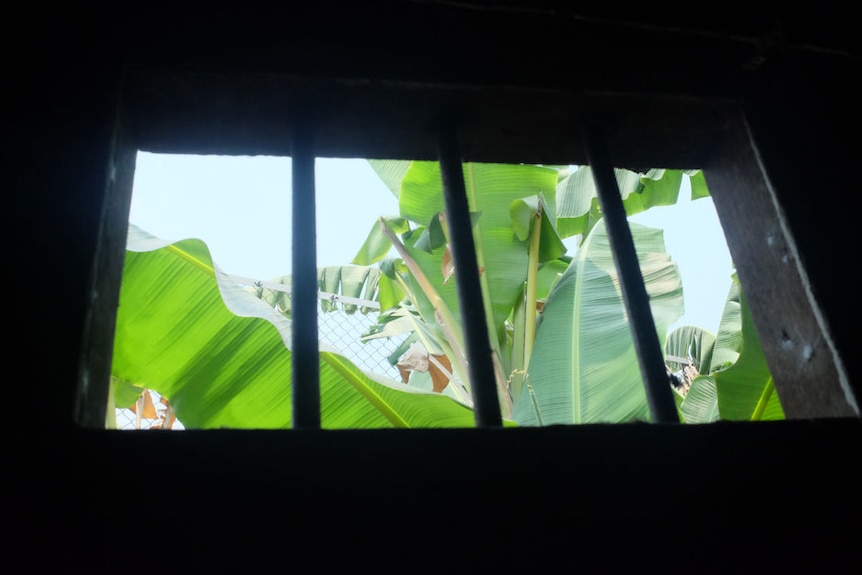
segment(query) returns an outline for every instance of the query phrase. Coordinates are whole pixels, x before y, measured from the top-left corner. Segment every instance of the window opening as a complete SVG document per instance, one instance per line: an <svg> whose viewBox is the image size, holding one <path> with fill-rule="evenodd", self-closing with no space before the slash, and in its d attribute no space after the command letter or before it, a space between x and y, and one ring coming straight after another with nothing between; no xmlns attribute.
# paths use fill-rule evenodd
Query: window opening
<svg viewBox="0 0 862 575"><path fill-rule="evenodd" d="M344 293L344 283L335 282L333 291L318 290L315 304L321 340L325 347L331 345L345 355L363 349L371 345L385 343L389 345L387 358L381 361L379 357L375 366L360 365L356 355L349 356L353 366L346 364L337 366L340 370L339 375L346 379L363 377L362 373L369 372L373 375L370 382L363 382L370 388L366 390L370 395L373 390L374 378L382 376L397 383L404 383L416 390L432 391L437 387L439 392L455 399L460 399L448 384L452 381L458 382L456 369L445 354L430 353L427 348L415 345L422 340L415 337L411 340L409 334L402 333L395 337L371 337L386 329L387 323L373 322L375 309L379 304L375 299L375 291L367 291L368 284L363 285L361 291ZM353 214L362 236L371 222L382 216L400 217L398 199L395 193L388 189L409 168L410 162L386 161L340 160L316 159L316 178L319 184L330 185L330 174L350 170L338 167L340 161L342 166L355 166L360 163L372 174L380 189L387 195L390 205L374 210L375 216L367 219L359 214L359 206L369 202L341 201L340 207L348 206ZM287 318L291 317L290 309L284 307L291 304L289 283L282 274L274 274L277 279L260 281L259 274L242 275L238 274L229 274L235 282L243 288L254 292L273 309ZM355 323L357 319L364 319L363 328L353 330L354 337L358 333L366 336L367 342L340 347L340 343L328 338L326 321L338 316L350 317ZM342 225L333 231L328 230L322 223L327 218L327 208L331 206L334 200L321 195L319 185L317 220L319 225L316 239L321 253L321 236L337 235L339 239L346 238L346 227ZM520 373L507 364L505 373L507 386L519 386L529 393L534 393L530 388L533 383L530 379L530 369L525 369ZM284 181L290 170L290 158L268 158L268 160L279 161L277 171L282 180L281 188L288 188ZM553 177L555 182L563 177L580 169L576 166L557 166L544 168L555 171ZM276 244L275 258L285 260L290 250L278 240L262 241L263 243ZM366 198L368 189L364 188L360 191L358 186L343 188L341 198L345 197L344 190L348 190L346 197L354 196ZM280 188L280 197L288 196L288 201L278 205L286 222L290 217L289 194ZM360 240L353 240L353 247L350 251L360 255L366 246L362 245L370 236ZM265 236L265 226L258 225L253 232L246 232L242 237L249 235ZM264 208L267 213L277 211L271 203L250 201ZM318 258L318 268L335 267L321 264L336 263L331 260L322 260ZM404 423L398 421L399 413L388 413L389 422ZM535 420L531 420L529 424L545 424L551 422L542 419L540 414ZM152 396L154 406L165 405L158 402L162 399L157 393ZM681 372L685 365L667 363L668 369L672 367ZM139 172L145 176L146 160L139 162ZM570 250L575 244L571 238L567 238L563 241ZM134 411L130 424L127 410L127 427L133 427L135 422ZM159 421L166 420L165 416L160 413L159 417L152 421L159 427ZM317 279L322 285L326 285L327 277L318 275ZM386 256L398 256L397 251L391 247ZM229 230L239 231L237 225L225 226ZM388 364L389 371L378 370L383 364ZM381 269L377 264L363 266L372 269ZM510 332L514 332L510 322L505 325ZM383 401L374 408L379 409L387 402ZM532 406L533 411L541 413L541 409ZM214 259L218 258L217 252L214 248L213 255ZM185 396L182 401L189 401L191 396ZM544 305L545 301L537 301L538 306ZM207 202L215 201L213 197L208 197ZM421 355L410 354L411 349ZM229 404L230 400L218 399ZM507 418L512 416L512 412L508 411ZM227 158L229 162L239 158ZM683 180L686 184L689 180L687 176ZM353 314L347 314L345 310L351 310ZM673 257L672 250L668 249L670 256ZM377 170L369 168L373 164ZM253 161L255 157L244 160ZM460 418L461 423L468 420ZM356 385L363 385L360 380ZM182 420L176 425L183 425ZM282 243L290 243L289 239ZM290 265L285 262L281 266ZM276 299L280 293L281 299ZM285 377L285 383L290 380ZM133 213L139 208L135 207ZM279 230L283 233L287 230ZM385 313L389 310L381 310Z"/></svg>
<svg viewBox="0 0 862 575"><path fill-rule="evenodd" d="M590 120L602 122L614 162L643 169L667 162L676 168L702 165L717 193L715 206L723 221L734 226L727 238L742 282L751 292L736 294L737 323L760 338L770 369L762 372L770 381L772 372L789 417L841 416L859 412L842 360L807 275L741 109L729 102L617 94L584 94L576 106L567 94L500 90L478 93L399 86L342 85L337 89L329 84L285 79L263 89L224 77L225 85L208 86L211 78L192 75L178 92L171 92L178 83L144 74L131 83L126 106L117 119L115 144L107 167L104 211L93 261L91 299L85 320L75 418L87 428L104 425L111 356L123 268L124 248L136 150L241 154L291 154L294 129L282 122L307 109L290 94L329 94L320 104L327 120L315 132L315 152L336 157L436 158L437 138L427 129L440 105L439 95L465 108L470 120L464 124L464 157L473 161L526 162L587 160L577 129L559 119L588 108ZM723 419L767 418L770 410L761 408L770 395L765 389L754 394L755 411ZM506 385L530 389L532 372L511 372ZM215 406L234 411L224 394L212 392L206 399ZM266 416L274 403L262 401L249 411ZM390 409L385 425L410 425ZM243 93L242 99L220 98L215 109L209 95ZM745 353L725 356L722 366L737 366ZM524 96L540 114L520 114ZM191 114L188 97L194 93L197 103L210 102ZM224 359L226 353L214 353L206 357L212 365ZM338 375L362 378L342 365ZM280 427L263 416L258 427ZM554 365L565 364L558 356L543 358ZM248 114L249 102L259 106L260 113ZM344 422L324 423L323 427L345 427ZM198 423L195 427L213 427L215 420ZM543 306L543 327L551 315ZM748 303L758 327L745 312ZM691 403L694 384L684 400ZM387 403L368 393L380 405ZM705 395L715 398L715 388ZM454 426L451 419L440 425Z"/></svg>
<svg viewBox="0 0 862 575"><path fill-rule="evenodd" d="M653 420L660 423L679 423L679 416L669 388L663 353L644 280L641 273L639 258L628 223L622 196L615 176L614 167L607 155L603 139L595 126L585 126L586 150L596 187L599 201L608 234L608 238L614 257L615 266L619 275L620 287L628 316L651 415Z"/></svg>
<svg viewBox="0 0 862 575"><path fill-rule="evenodd" d="M138 157L130 218L131 223L165 241L203 239L215 262L238 285L259 295L265 301L290 319L291 285L291 158L263 156L250 157L174 155L139 152ZM348 265L376 216L397 211L397 201L365 160L323 159L316 160L320 200L318 235L319 269L330 269ZM398 368L387 359L405 337L381 338L362 343L359 338L377 323L379 303L365 298L370 294L360 293L353 298L338 284L332 288L336 293L325 292L327 277L321 276L314 306L317 310L322 345L345 355L360 369L396 380L400 377ZM115 412L117 426L124 429L137 429L134 398L123 395L130 405ZM141 428L158 427L158 418L144 417L140 423ZM156 409L161 410L162 395L148 389ZM173 427L183 426L180 419Z"/></svg>
<svg viewBox="0 0 862 575"><path fill-rule="evenodd" d="M508 404L510 400L510 391L501 385L505 373L494 360L489 327L485 319L485 306L481 285L479 263L470 211L470 205L462 162L457 126L453 123L444 123L440 131L439 150L439 160L445 208L443 214L449 230L453 276L457 276L457 287L460 304L460 312L470 384L472 388L472 400L478 427L502 427L501 403Z"/></svg>

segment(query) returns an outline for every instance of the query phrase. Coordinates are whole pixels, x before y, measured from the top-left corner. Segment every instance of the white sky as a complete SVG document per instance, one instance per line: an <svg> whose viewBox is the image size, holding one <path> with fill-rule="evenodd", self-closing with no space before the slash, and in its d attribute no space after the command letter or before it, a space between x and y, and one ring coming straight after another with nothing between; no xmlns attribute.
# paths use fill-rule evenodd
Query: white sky
<svg viewBox="0 0 862 575"><path fill-rule="evenodd" d="M153 235L169 240L197 238L206 242L217 265L227 273L264 280L291 274L291 159L274 157L176 156L142 152L138 154L130 221ZM687 313L676 325L698 325L716 334L721 312L730 284L731 262L711 198L690 202L684 189L679 205L650 209L631 218L643 224L664 229L667 249L681 269ZM351 160L318 158L316 162L318 266L348 264L360 247L378 216L398 214L398 202L365 160Z"/></svg>

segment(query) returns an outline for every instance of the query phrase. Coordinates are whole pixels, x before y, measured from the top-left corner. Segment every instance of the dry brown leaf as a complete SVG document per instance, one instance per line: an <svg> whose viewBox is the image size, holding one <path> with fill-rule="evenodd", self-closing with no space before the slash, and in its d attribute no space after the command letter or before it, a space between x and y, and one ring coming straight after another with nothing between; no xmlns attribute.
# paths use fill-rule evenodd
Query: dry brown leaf
<svg viewBox="0 0 862 575"><path fill-rule="evenodd" d="M409 379L411 371L410 369L406 369L401 366L402 365L397 365L401 378L402 382L406 384L409 383Z"/></svg>
<svg viewBox="0 0 862 575"><path fill-rule="evenodd" d="M448 374L443 371L433 362L429 362L429 370L433 385L433 391L438 392L442 392L448 384L450 380ZM434 355L433 357L451 374L452 370L451 362L446 355Z"/></svg>
<svg viewBox="0 0 862 575"><path fill-rule="evenodd" d="M402 378L402 383L408 383L412 371L429 372L435 392L442 392L449 383L452 370L451 362L446 355L431 355L421 343L414 342L396 365ZM430 361L431 356L437 361Z"/></svg>
<svg viewBox="0 0 862 575"><path fill-rule="evenodd" d="M396 365L402 378L402 383L408 383L411 371L427 372L429 368L428 352L420 342L414 342Z"/></svg>
<svg viewBox="0 0 862 575"><path fill-rule="evenodd" d="M152 394L148 391L144 391L144 401L143 412L142 417L148 419L157 419L158 415L152 398Z"/></svg>
<svg viewBox="0 0 862 575"><path fill-rule="evenodd" d="M143 407L141 417L145 419L157 419L158 415L150 392L145 390L142 394L143 402ZM137 409L138 401L136 401L129 408L132 412L137 413Z"/></svg>
<svg viewBox="0 0 862 575"><path fill-rule="evenodd" d="M442 259L441 270L444 279L443 284L446 285L454 273L454 264L452 259L449 245L447 244L444 251Z"/></svg>
<svg viewBox="0 0 862 575"><path fill-rule="evenodd" d="M165 411L162 417L161 424L161 428L168 429L172 429L173 425L176 421L176 416L172 407L169 402L166 398L162 396L160 401L165 405Z"/></svg>

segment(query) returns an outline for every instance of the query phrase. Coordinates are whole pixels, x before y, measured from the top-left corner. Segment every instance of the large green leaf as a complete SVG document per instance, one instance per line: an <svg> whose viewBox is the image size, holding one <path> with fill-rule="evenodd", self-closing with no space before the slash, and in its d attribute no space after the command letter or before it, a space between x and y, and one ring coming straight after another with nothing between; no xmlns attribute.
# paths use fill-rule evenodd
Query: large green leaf
<svg viewBox="0 0 862 575"><path fill-rule="evenodd" d="M638 188L623 201L628 215L636 214L656 206L663 206L672 205L677 203L683 176L682 170L662 169L653 169L640 175Z"/></svg>
<svg viewBox="0 0 862 575"><path fill-rule="evenodd" d="M720 419L716 385L714 378L707 375L702 375L695 378L680 408L686 423L694 424L715 422Z"/></svg>
<svg viewBox="0 0 862 575"><path fill-rule="evenodd" d="M478 263L483 270L482 283L492 311L493 331L499 335L526 278L528 255L526 241L518 239L513 229L510 207L514 201L532 196L543 195L550 222L554 222L557 170L550 168L527 165L465 163L463 169L470 211L481 214L473 227ZM445 209L439 165L435 162L414 162L403 178L399 200L401 215L425 227ZM428 277L439 287L446 303L453 312L459 309L456 290L444 290L445 279L440 268L443 250L435 250L432 258L417 259Z"/></svg>
<svg viewBox="0 0 862 575"><path fill-rule="evenodd" d="M719 411L723 420L777 420L784 419L784 414L764 355L744 295L740 293L742 347L737 360L732 366L714 374L718 397Z"/></svg>
<svg viewBox="0 0 862 575"><path fill-rule="evenodd" d="M354 258L351 263L359 265L369 265L382 261L392 249L392 244L383 232L377 221L372 226L372 227L366 239ZM394 216L382 216L387 222L390 228L396 233L403 234L409 231L409 225L406 219Z"/></svg>
<svg viewBox="0 0 862 575"><path fill-rule="evenodd" d="M412 162L408 160L369 160L369 164L397 199L400 194L401 182Z"/></svg>
<svg viewBox="0 0 862 575"><path fill-rule="evenodd" d="M711 362L706 354L701 357L699 365L712 365L711 369L695 379L681 407L686 423L706 423L718 420L766 420L783 419L784 415L777 395L744 297L734 274L719 327L719 334L714 340ZM700 328L680 328L672 334L679 347L687 337L692 349L705 349L710 340L705 335L699 343L694 336ZM676 355L683 355L680 348L675 347ZM665 349L672 353L669 341Z"/></svg>
<svg viewBox="0 0 862 575"><path fill-rule="evenodd" d="M703 172L700 170L694 170L692 171L686 171L686 174L690 176L691 190L691 201L711 196L707 186Z"/></svg>
<svg viewBox="0 0 862 575"><path fill-rule="evenodd" d="M379 268L366 266L329 266L318 269L318 290L335 296L342 295L354 299L364 299L368 301L374 301L380 273ZM333 311L338 308L336 301L321 300L321 308L325 311ZM348 314L354 313L359 307L355 304L345 300L341 306L343 311ZM363 308L365 314L369 308Z"/></svg>
<svg viewBox="0 0 862 575"><path fill-rule="evenodd" d="M619 285L619 280L603 221L599 221L574 257L572 263L553 288L544 307L528 372L527 391L515 399L513 418L521 425L617 422L650 419L639 367ZM682 284L677 266L666 253L662 231L631 223L631 228L660 342L664 341L668 328L683 314Z"/></svg>
<svg viewBox="0 0 862 575"><path fill-rule="evenodd" d="M741 292L738 282L738 278L734 272L732 282L728 292L720 321L711 361L707 368L701 371L712 373L725 369L736 363L743 345Z"/></svg>
<svg viewBox="0 0 862 575"><path fill-rule="evenodd" d="M566 253L567 249L560 238L549 215L547 205L541 196L533 196L525 198L520 198L512 202L510 209L513 230L517 238L522 241L526 241L532 229L532 223L539 216L539 246L538 261L542 263L547 261L556 260Z"/></svg>
<svg viewBox="0 0 862 575"><path fill-rule="evenodd" d="M561 238L565 238L580 234L586 236L601 217L594 179L589 166L580 166L560 180L557 186L557 230ZM615 174L627 215L634 215L655 206L672 205L677 202L680 186L684 173L680 170L656 169L643 173L622 169L614 169Z"/></svg>
<svg viewBox="0 0 862 575"><path fill-rule="evenodd" d="M131 384L125 381L112 377L111 383L113 402L116 407L122 409L129 407L144 393L145 389Z"/></svg>
<svg viewBox="0 0 862 575"><path fill-rule="evenodd" d="M317 270L318 287L320 291L335 296L330 300L321 299L320 304L322 311L329 312L339 309L348 314L352 314L359 310L365 315L378 306L358 305L363 302L379 302L381 309L384 302L391 304L392 297L402 297L394 291L388 279L381 275L381 270L377 267L348 265L344 266L327 266ZM292 280L291 276L282 276L263 282L257 282L251 292L287 317L292 317L292 301L290 296Z"/></svg>
<svg viewBox="0 0 862 575"><path fill-rule="evenodd" d="M169 244L130 225L114 349L113 376L132 385L153 390L168 398L178 417L187 428L289 428L291 423L291 364L289 320L254 295L231 280L213 265L207 246L196 239ZM473 411L443 395L425 392L361 370L344 357L323 348L320 355L321 416L323 428L423 427L473 427Z"/></svg>
<svg viewBox="0 0 862 575"><path fill-rule="evenodd" d="M683 367L684 363L672 358L686 358L692 361L699 372L706 372L711 364L713 351L717 337L705 329L695 326L681 326L670 333L665 344L666 364L675 371Z"/></svg>

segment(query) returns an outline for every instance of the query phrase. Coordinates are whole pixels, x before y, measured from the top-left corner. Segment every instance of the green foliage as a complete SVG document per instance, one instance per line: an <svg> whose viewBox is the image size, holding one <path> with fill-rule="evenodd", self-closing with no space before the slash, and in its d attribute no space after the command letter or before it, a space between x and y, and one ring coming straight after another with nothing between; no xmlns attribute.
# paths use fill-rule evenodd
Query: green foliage
<svg viewBox="0 0 862 575"><path fill-rule="evenodd" d="M649 413L616 271L588 167L463 164L500 402L507 425L538 425L647 420ZM260 285L250 289L236 284L213 264L206 245L194 239L169 244L130 225L113 359L113 397L117 406L129 405L146 388L168 398L178 418L189 428L288 428L291 424L291 301L283 291ZM399 201L400 214L378 219L351 265L318 269L318 284L323 292L380 302L382 314L365 339L411 334L391 360L394 364L417 342L430 356L451 360L451 380L442 392L432 392L440 373L412 371L408 385L359 369L348 359L321 344L320 363L321 412L323 428L416 427L474 427L471 383L468 377L456 285L452 267L439 166L434 162L372 161L372 165ZM676 264L666 252L661 231L633 224L631 229L660 340L665 342L669 371L683 369L681 358L702 370L684 397L677 395L678 409L686 422L783 417L738 284L732 284L717 337L692 326L666 333L683 311L682 284ZM616 170L628 214L676 202L682 178L690 177L694 198L709 195L700 171L654 170L644 173ZM568 255L561 238L579 235L577 252ZM349 313L370 311L347 302L342 308ZM322 301L323 311L334 309L334 302ZM289 275L271 283L290 285Z"/></svg>
<svg viewBox="0 0 862 575"><path fill-rule="evenodd" d="M696 366L704 370L693 381L680 409L687 423L708 423L719 420L777 420L785 417L778 397L745 300L738 283L738 278L734 275L720 323L718 337L698 328L687 327L676 329L670 338L674 345L665 348L668 354L685 357L688 351Z"/></svg>
<svg viewBox="0 0 862 575"><path fill-rule="evenodd" d="M128 384L155 391L169 399L179 420L188 428L289 428L291 424L291 335L289 319L215 268L205 245L196 239L167 244L130 225L113 358L113 377ZM473 411L447 397L415 389L373 374L365 373L339 354L322 346L320 356L321 423L326 429L393 427L474 427ZM123 387L117 386L116 397L125 398Z"/></svg>
<svg viewBox="0 0 862 575"><path fill-rule="evenodd" d="M589 168L465 164L463 168L470 210L479 217L473 222L477 255L500 395L504 413L524 425L648 419L648 411L614 264L599 213L595 212L596 192ZM399 198L400 216L410 223L410 231L397 234L384 219L380 221L407 266L400 278L411 313L397 313L399 322L390 321L378 333L394 334L396 326L416 332L428 349L452 353L456 375L470 392L464 357L451 345L462 333L454 282L445 272L445 225L435 241L423 243L433 249L417 249L416 233L425 238L434 228L445 206L438 164L431 162L415 162L405 171L399 186L388 172L381 175ZM635 238L649 292L653 297L659 337L663 340L668 326L681 315L683 304L678 269L665 252L661 231L636 227ZM629 213L675 202L683 175L679 170L654 170L644 174L617 169ZM581 247L574 257L568 256L560 237L581 233ZM446 315L449 333L440 330L440 314ZM362 249L355 262L369 264Z"/></svg>
<svg viewBox="0 0 862 575"><path fill-rule="evenodd" d="M515 399L513 418L523 425L564 423L617 422L650 419L633 339L619 288L619 281L604 223L600 220L577 252L572 262L550 293L541 315L535 346L528 370L535 397L521 396ZM683 308L682 286L676 265L665 252L662 231L632 223L632 231L659 336L663 340L669 326L681 316Z"/></svg>

